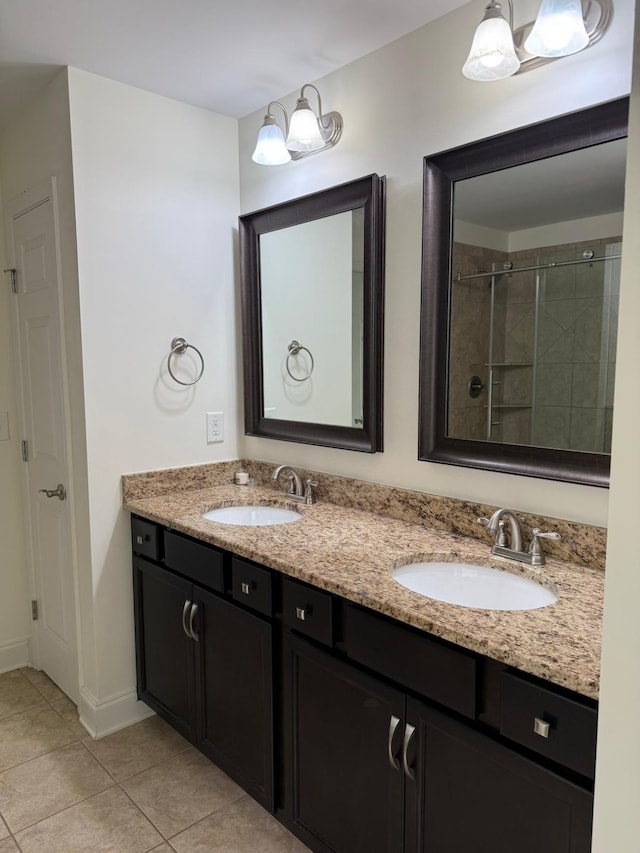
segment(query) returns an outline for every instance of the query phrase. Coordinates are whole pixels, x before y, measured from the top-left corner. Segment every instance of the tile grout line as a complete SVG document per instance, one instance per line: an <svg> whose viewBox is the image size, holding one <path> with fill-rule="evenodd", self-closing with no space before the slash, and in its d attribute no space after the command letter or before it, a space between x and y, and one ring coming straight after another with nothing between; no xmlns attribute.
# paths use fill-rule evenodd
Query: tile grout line
<svg viewBox="0 0 640 853"><path fill-rule="evenodd" d="M139 813L156 831L162 839L160 845L156 844L148 850L151 851L165 843L169 844L172 850L176 850L173 846L151 819L144 812L123 787L122 783L130 780L155 767L158 767L176 756L193 748L193 745L187 742L186 746L172 755L167 757L145 769L137 772L120 780L116 779L115 777L100 759L92 752L85 740L91 740L91 736L87 731L86 738L78 737L75 733L71 732L71 728L49 699L33 684L29 680L22 672L21 677L42 696L45 704L49 706L54 713L58 716L74 736L75 740L68 744L49 750L5 769L9 771L42 757L67 748L75 743L79 744L91 757L107 775L111 781L111 784L102 790L81 799L52 813L21 828L18 832L22 832L40 823L64 812L96 796L114 788L119 788ZM16 837L5 820L5 824L9 833L9 836L20 851L22 850ZM44 705L35 705L3 719L8 719L12 716L17 716L21 713L38 708L44 707ZM194 824L190 824L181 831L184 831L200 821L196 821ZM64 697L57 697L52 701L57 702ZM65 696L70 701L69 697Z"/></svg>
<svg viewBox="0 0 640 853"><path fill-rule="evenodd" d="M44 817L18 830L18 834L37 825L42 822L71 809L113 788L119 788L142 818L156 831L162 840L146 851L150 853L155 849L165 843L175 853L176 849L171 840L208 819L213 815L239 802L248 796L244 791L237 799L209 812L168 838L124 789L123 784L148 771L172 760L177 756L195 747L187 741L185 747L145 769L134 773L121 780L116 779L102 761L91 750L86 741L92 739L87 731L86 738L78 737L53 703L65 699L72 702L66 695L58 696L51 700L18 669L23 680L31 686L42 698L43 704L33 706L4 718L9 719L14 716L48 706L64 724L74 739L70 743L49 750L5 769L10 770L74 745L79 744L105 773L112 782L108 786ZM23 851L14 832L4 820L10 837L19 852Z"/></svg>
<svg viewBox="0 0 640 853"><path fill-rule="evenodd" d="M35 705L14 714L9 715L0 719L0 723L15 716L31 711L48 706L65 725L70 734L74 734L69 726L57 709L53 706L52 701L61 701L64 697L73 704L77 708L70 698L63 693L61 697L57 697L53 700L48 699L41 690L24 675L21 668L10 671L14 672L18 672L21 678L35 690L40 695L43 700L44 704ZM75 740L68 744L52 749L30 758L24 761L6 768L0 774L6 770L12 770L39 758L69 747L75 743L79 743L86 749L80 738L74 735ZM22 848L17 839L16 836L9 826L1 812L0 814L9 833L9 837L14 843L20 853L22 853ZM114 784L117 784L107 769L98 761L100 766L114 782ZM35 825L41 821L36 821L18 831L18 833ZM58 814L66 809L61 809L53 814ZM109 786L103 790L109 790L113 785ZM87 797L79 802L83 802L91 797ZM42 820L48 819L44 817ZM52 817L52 814L47 817Z"/></svg>
<svg viewBox="0 0 640 853"><path fill-rule="evenodd" d="M175 851L176 848L171 844L171 840L175 840L180 834L189 830L202 823L213 815L218 813L238 803L244 799L252 799L250 794L243 790L241 795L237 799L230 802L208 814L200 818L193 823L166 839L165 839Z"/></svg>

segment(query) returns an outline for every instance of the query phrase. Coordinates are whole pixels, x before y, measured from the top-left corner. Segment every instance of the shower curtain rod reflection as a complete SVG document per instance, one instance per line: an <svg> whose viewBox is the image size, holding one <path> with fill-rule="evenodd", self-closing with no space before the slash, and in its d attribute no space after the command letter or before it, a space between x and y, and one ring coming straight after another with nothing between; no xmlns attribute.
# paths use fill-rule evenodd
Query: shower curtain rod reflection
<svg viewBox="0 0 640 853"><path fill-rule="evenodd" d="M459 282L472 279L492 277L502 275L509 275L514 273L547 269L552 269L572 265L585 264L589 264L623 258L621 254L606 256L566 261L554 262L525 267L481 272L474 274L462 275L459 273L453 278L454 282Z"/></svg>

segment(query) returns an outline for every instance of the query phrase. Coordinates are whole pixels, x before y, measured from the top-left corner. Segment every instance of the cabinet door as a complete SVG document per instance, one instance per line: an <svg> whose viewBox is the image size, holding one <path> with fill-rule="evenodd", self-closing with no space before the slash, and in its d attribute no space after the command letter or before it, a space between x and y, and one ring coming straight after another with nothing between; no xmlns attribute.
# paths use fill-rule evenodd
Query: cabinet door
<svg viewBox="0 0 640 853"><path fill-rule="evenodd" d="M458 853L465 851L480 853L587 853L590 849L592 798L590 793L471 729L417 702L408 701L407 718L416 728L412 750L415 755L415 781L407 781L406 836L406 853Z"/></svg>
<svg viewBox="0 0 640 853"><path fill-rule="evenodd" d="M188 613L192 599L192 585L187 581L141 558L134 557L134 590L138 687L138 696L186 737L193 741L196 733L195 668L194 642L186 632L184 622L185 608Z"/></svg>
<svg viewBox="0 0 640 853"><path fill-rule="evenodd" d="M404 695L398 691L321 651L293 635L287 635L284 642L285 680L285 702L286 822L312 850L341 853L400 853L402 846L403 775L399 759L403 730Z"/></svg>
<svg viewBox="0 0 640 853"><path fill-rule="evenodd" d="M273 761L272 626L269 622L201 589L196 587L198 614L195 623L199 640L197 644L201 689L201 714L200 749L266 808L273 812Z"/></svg>

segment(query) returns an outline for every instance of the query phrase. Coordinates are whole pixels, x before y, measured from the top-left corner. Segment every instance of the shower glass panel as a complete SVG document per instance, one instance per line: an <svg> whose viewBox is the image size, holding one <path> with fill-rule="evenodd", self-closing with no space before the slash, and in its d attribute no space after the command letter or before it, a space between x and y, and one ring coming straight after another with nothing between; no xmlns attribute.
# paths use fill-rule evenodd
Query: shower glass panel
<svg viewBox="0 0 640 853"><path fill-rule="evenodd" d="M456 243L453 270L460 271L454 282L451 309L448 436L589 452L610 453L620 266L622 243L616 238L547 249L502 253Z"/></svg>

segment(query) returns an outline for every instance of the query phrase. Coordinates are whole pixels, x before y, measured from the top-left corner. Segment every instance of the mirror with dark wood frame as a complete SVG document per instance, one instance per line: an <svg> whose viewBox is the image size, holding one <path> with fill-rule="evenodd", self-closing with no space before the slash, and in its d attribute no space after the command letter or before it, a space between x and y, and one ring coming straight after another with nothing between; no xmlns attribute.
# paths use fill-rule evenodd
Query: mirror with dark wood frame
<svg viewBox="0 0 640 853"><path fill-rule="evenodd" d="M420 362L419 460L429 461L599 486L608 486L617 322L628 107L627 97L424 158L423 253Z"/></svg>
<svg viewBox="0 0 640 853"><path fill-rule="evenodd" d="M385 178L374 174L239 217L239 232L243 339L245 433L249 435L373 453L382 451L382 426Z"/></svg>

